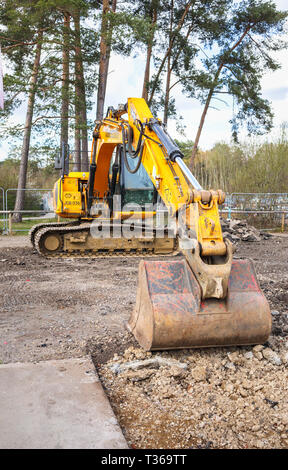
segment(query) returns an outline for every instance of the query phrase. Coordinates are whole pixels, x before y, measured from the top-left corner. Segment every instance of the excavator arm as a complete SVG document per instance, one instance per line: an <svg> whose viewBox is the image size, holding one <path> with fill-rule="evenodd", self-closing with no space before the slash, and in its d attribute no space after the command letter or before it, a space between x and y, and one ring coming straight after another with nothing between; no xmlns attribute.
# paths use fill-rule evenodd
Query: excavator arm
<svg viewBox="0 0 288 470"><path fill-rule="evenodd" d="M131 173L136 173L141 163L145 169L155 188L169 211L169 216L177 216L179 246L196 276L201 288L203 298L213 297L224 298L227 293L228 280L231 268L232 256L232 247L229 241L224 242L222 235L218 206L224 202L225 196L222 191L204 191L183 160L183 154L168 134L160 121L154 118L144 99L140 98L129 98L127 104L116 110L109 108L105 119L96 124L94 134L87 194L87 207L90 212L96 196L103 200L108 192L108 176L112 153L116 146L122 146L125 165ZM130 169L127 155L135 159L137 163L134 169ZM122 116L128 113L128 120L124 120Z"/></svg>
<svg viewBox="0 0 288 470"><path fill-rule="evenodd" d="M229 241L223 240L218 209L218 205L224 203L225 197L222 191L204 191L183 161L181 151L169 136L159 120L154 118L144 100L131 98L125 107L111 113L106 120L111 124L100 125L99 131L98 158L101 152L101 145L121 132L125 163L128 167L127 154L138 159L136 168L142 163L152 182L171 214L175 214L182 223L178 225L179 248L184 256L180 260L162 261L140 261L136 304L127 326L142 346L147 350L259 343L266 341L271 330L271 316L269 306L257 282L253 265L250 260L232 261L232 247ZM124 111L128 111L128 122L121 121ZM115 119L120 123L114 127Z"/></svg>

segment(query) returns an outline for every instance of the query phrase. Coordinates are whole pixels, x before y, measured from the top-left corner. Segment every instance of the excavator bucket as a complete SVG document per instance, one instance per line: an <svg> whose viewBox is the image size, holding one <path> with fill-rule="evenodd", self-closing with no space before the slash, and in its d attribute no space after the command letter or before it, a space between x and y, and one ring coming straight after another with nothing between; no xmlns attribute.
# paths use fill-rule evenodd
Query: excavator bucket
<svg viewBox="0 0 288 470"><path fill-rule="evenodd" d="M228 292L225 299L206 299L202 302L200 288L192 271L185 259L162 261L140 261L139 276L136 305L127 326L134 335L141 346L146 350L155 350L240 345L258 344L263 343L267 340L271 330L271 316L268 303L259 286L251 260L237 260L233 261L228 283Z"/></svg>

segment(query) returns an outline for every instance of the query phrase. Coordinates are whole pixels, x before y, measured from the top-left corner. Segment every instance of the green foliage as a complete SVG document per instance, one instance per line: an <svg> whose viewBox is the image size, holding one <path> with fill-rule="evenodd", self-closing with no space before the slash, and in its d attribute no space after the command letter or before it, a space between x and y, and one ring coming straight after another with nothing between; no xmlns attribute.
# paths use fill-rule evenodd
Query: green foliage
<svg viewBox="0 0 288 470"><path fill-rule="evenodd" d="M123 55L129 55L132 53L136 54L137 50L140 50L141 46L149 40L150 33L149 28L150 26L149 19L129 11L125 5L121 9L121 5L116 13L108 13L107 18L113 31L113 34L109 41L109 36L107 42L114 52Z"/></svg>
<svg viewBox="0 0 288 470"><path fill-rule="evenodd" d="M17 188L18 177L18 173L20 164L20 160L10 159L10 158L0 163L0 187L4 188L6 198L6 190L10 188L13 189ZM25 204L24 209L40 209L40 201L39 196L31 193L27 190L27 196L25 200ZM7 191L7 200L8 210L12 210L14 208L16 197L16 191ZM1 195L1 210L2 208L2 193Z"/></svg>
<svg viewBox="0 0 288 470"><path fill-rule="evenodd" d="M179 84L184 91L192 96L201 86L201 80L197 81L200 72L203 78L204 73L199 70L199 64L205 47L208 51L204 55L216 44L223 31L229 10L232 4L232 0L208 0L204 2L190 2L190 8L186 8L189 2L174 0L169 2L160 2L161 8L159 8L154 50L154 63L155 71L148 85L150 93L149 102L153 110L159 112L164 107L165 95L167 104L168 91L165 87L165 76L169 70L173 73L169 89L169 103L167 113L169 118L178 119L178 112L173 100L173 86Z"/></svg>
<svg viewBox="0 0 288 470"><path fill-rule="evenodd" d="M54 149L59 148L59 139L54 136L59 133L61 122L62 53L63 43L63 12L67 10L72 14L78 9L84 19L88 15L90 2L85 2L81 0L67 1L14 1L9 0L3 3L3 8L0 14L0 22L5 28L0 34L3 55L5 56L8 72L4 77L5 101L5 110L0 112L0 119L1 133L7 140L8 136L13 137L13 142L17 139L22 140L24 126L21 122L11 125L10 118L11 114L16 113L26 101L29 90L29 84L32 71L35 45L39 28L43 29L41 64L37 81L32 130L32 137L34 141L38 138L41 140L54 137ZM97 38L95 34L95 28L82 24L81 27L82 53L85 72L85 83L88 99L87 105L88 111L94 105L90 98L95 90L96 86L95 75L99 56ZM74 87L75 81L74 66L75 34L72 26L70 31L71 71L69 89L70 110L69 108L71 135L74 129L74 109L75 99ZM92 122L88 121L87 125L92 128Z"/></svg>
<svg viewBox="0 0 288 470"><path fill-rule="evenodd" d="M205 152L203 151L198 153L193 172L195 176L204 188L222 189L228 193L237 192L267 192L284 193L288 192L288 139L287 126L283 125L280 136L272 142L267 141L263 143L258 143L254 141L243 142L238 144L228 144L224 142L218 143L210 150ZM194 144L190 141L184 142L177 142L185 157L186 164L189 164L189 157Z"/></svg>
<svg viewBox="0 0 288 470"><path fill-rule="evenodd" d="M271 53L281 50L287 46L285 39L285 26L288 12L278 12L275 4L270 1L254 0L245 0L240 2L233 2L232 7L223 25L223 29L214 41L214 47L210 52L206 50L206 54L202 59L202 67L198 68L192 76L182 75L182 84L186 94L199 100L206 105L211 106L213 100L221 98L226 95L232 96L234 104L234 114L231 123L233 137L236 143L240 127L246 127L248 135L259 135L270 131L273 124L273 115L270 102L262 97L261 82L262 78L265 73L277 70L280 66Z"/></svg>
<svg viewBox="0 0 288 470"><path fill-rule="evenodd" d="M43 164L43 160L35 159L30 159L28 168L27 181L27 188L32 189L52 189L58 176L57 172L54 170L54 166L49 161L45 164ZM18 158L12 156L0 163L0 187L4 189L5 193L8 188L14 189L17 188L20 162ZM39 194L37 191L25 191L25 199L24 210L31 210L33 209L37 210L41 209L41 198L42 190ZM16 191L7 191L8 210L12 210L14 208L16 196ZM1 208L2 210L2 191L1 193L0 200ZM32 156L33 154L33 148L32 150Z"/></svg>
<svg viewBox="0 0 288 470"><path fill-rule="evenodd" d="M280 151L279 143L267 144L248 158L242 146L236 144L240 127L245 125L249 135L262 134L271 129L273 117L270 103L262 96L261 81L264 74L278 69L280 65L273 57L273 53L284 48L286 12L279 12L271 0L210 0L189 2L182 0L133 0L125 2L118 1L116 13L108 12L107 19L112 29L107 34L108 45L115 53L123 55L136 55L146 49L148 44L153 44L152 56L153 68L148 85L153 113L160 115L165 107L169 118L177 120L178 130L183 133L184 128L173 93L178 85L187 96L210 106L218 99L228 96L233 97L234 111L231 126L235 145L218 144L208 153L199 152L195 170L203 182L222 187L229 191L250 186L247 168L253 173L259 165L264 171L255 178L258 187L263 176L263 188L270 186L269 173L280 158L282 168L286 168L284 158L286 146ZM58 147L61 121L62 61L63 39L63 13L68 11L72 16L69 37L70 69L68 97L69 101L69 126L70 138L74 138L76 98L75 93L75 56L76 35L72 15L79 11L81 18L81 49L83 60L88 112L93 106L93 96L97 87L102 0L0 0L0 41L7 69L4 79L5 99L5 110L0 112L1 139L11 139L11 156L17 158L20 154L18 143L23 138L24 122L11 125L11 117L21 113L27 100L38 31L43 30L41 65L38 77L33 119L29 172L36 161L42 175L49 169ZM179 143L187 161L193 146L190 141ZM171 81L167 100L166 81L169 66L171 71ZM91 136L93 126L92 119L85 124ZM158 12L156 24L152 22L154 9ZM284 185L279 171L276 184ZM264 159L270 160L266 164L266 173L264 167ZM189 3L190 7L183 17ZM39 180L40 185L47 183ZM15 172L18 167L15 160Z"/></svg>
<svg viewBox="0 0 288 470"><path fill-rule="evenodd" d="M188 166L194 144L194 142L190 140L184 141L180 141L176 139L175 138L175 143L177 144L184 156L184 161Z"/></svg>

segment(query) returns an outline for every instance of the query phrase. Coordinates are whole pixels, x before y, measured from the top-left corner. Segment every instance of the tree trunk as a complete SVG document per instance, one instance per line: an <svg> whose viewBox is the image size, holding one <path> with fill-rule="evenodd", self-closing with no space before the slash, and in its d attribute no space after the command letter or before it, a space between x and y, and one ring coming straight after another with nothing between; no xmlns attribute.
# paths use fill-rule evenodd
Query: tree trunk
<svg viewBox="0 0 288 470"><path fill-rule="evenodd" d="M87 125L87 121L86 108L84 112L84 110L82 110L82 122L86 124L82 127L81 132L81 147L82 155L81 153L82 159L82 166L81 170L85 172L89 170L89 165L88 148L88 144Z"/></svg>
<svg viewBox="0 0 288 470"><path fill-rule="evenodd" d="M152 53L153 45L154 34L154 30L157 20L157 10L155 7L152 11L151 17L152 21L151 36L148 43L147 48L146 63L145 68L143 85L142 94L142 98L144 98L147 102L148 100L148 85L150 78L150 66Z"/></svg>
<svg viewBox="0 0 288 470"><path fill-rule="evenodd" d="M106 94L107 80L111 48L112 32L112 27L109 23L107 16L107 14L110 10L109 5L109 0L103 0L102 18L101 29L100 52L99 70L98 81L97 104L96 119L100 120L103 118L105 97ZM113 0L111 12L116 12L117 0Z"/></svg>
<svg viewBox="0 0 288 470"><path fill-rule="evenodd" d="M61 98L62 102L61 109L61 123L60 146L60 151L61 151L63 143L67 145L68 143L69 116L69 68L70 56L69 52L70 44L70 14L67 12L64 13L63 38L62 63L62 85Z"/></svg>
<svg viewBox="0 0 288 470"><path fill-rule="evenodd" d="M82 123L81 121L82 117L81 110L81 95L79 79L79 72L77 69L77 59L75 62L75 120L75 138L74 149L73 160L74 164L73 167L73 171L81 171L81 127Z"/></svg>
<svg viewBox="0 0 288 470"><path fill-rule="evenodd" d="M36 49L30 86L29 90L26 116L23 140L19 173L17 192L14 210L23 210L24 206L26 182L30 142L32 123L34 108L36 89L38 77L42 47L43 31L39 30L38 35ZM22 213L14 213L13 218L13 222L22 222Z"/></svg>
<svg viewBox="0 0 288 470"><path fill-rule="evenodd" d="M80 12L78 11L73 14L75 37L75 101L75 138L74 153L73 158L74 162L73 171L81 171L81 145L82 107L82 89L83 85L82 81L83 77L82 72L82 53L81 49L80 28Z"/></svg>
<svg viewBox="0 0 288 470"><path fill-rule="evenodd" d="M164 104L164 111L163 122L165 126L167 126L168 120L169 107L170 93L171 74L172 72L170 65L170 55L168 58L167 65L167 69L166 86Z"/></svg>
<svg viewBox="0 0 288 470"><path fill-rule="evenodd" d="M73 161L73 171L77 172L81 171L81 147L80 132L81 134L79 119L75 118L75 133L74 144Z"/></svg>
<svg viewBox="0 0 288 470"><path fill-rule="evenodd" d="M110 23L108 29L108 34L107 49L106 56L107 56L105 73L104 78L105 78L104 85L104 102L105 100L107 85L107 80L108 76L109 66L111 51L112 35L113 31L113 27ZM114 14L116 12L117 4L117 0L112 0L111 10Z"/></svg>
<svg viewBox="0 0 288 470"><path fill-rule="evenodd" d="M85 80L83 66L83 60L81 42L80 19L80 12L76 11L73 15L75 30L75 119L75 149L77 157L77 171L88 171L89 167L88 150L87 121L86 95L85 86Z"/></svg>
<svg viewBox="0 0 288 470"><path fill-rule="evenodd" d="M203 111L201 117L199 125L193 147L191 156L190 165L191 169L193 169L195 160L196 154L198 150L198 146L200 138L204 123L207 112L214 92L214 88L212 88L209 92Z"/></svg>
<svg viewBox="0 0 288 470"><path fill-rule="evenodd" d="M165 65L167 58L171 55L171 51L176 37L178 33L181 29L184 23L186 17L191 6L193 2L194 1L189 1L191 2L188 2L180 19L173 33L170 38L169 42L169 46L162 60L158 69L154 83L152 87L148 101L148 105L151 106L154 96L158 82L160 76Z"/></svg>
<svg viewBox="0 0 288 470"><path fill-rule="evenodd" d="M171 0L170 13L170 26L169 37L170 35L169 44L169 48L170 52L167 58L167 69L166 86L164 104L164 111L163 122L165 126L167 126L168 118L169 106L170 92L171 72L172 74L171 63L171 59L172 41L173 19L174 4L174 0Z"/></svg>

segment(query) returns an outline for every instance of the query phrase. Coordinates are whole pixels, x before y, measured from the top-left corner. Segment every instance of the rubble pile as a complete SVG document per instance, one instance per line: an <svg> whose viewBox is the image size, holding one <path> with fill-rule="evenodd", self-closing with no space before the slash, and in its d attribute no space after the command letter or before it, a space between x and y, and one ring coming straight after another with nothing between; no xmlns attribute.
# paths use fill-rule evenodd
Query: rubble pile
<svg viewBox="0 0 288 470"><path fill-rule="evenodd" d="M288 344L287 337L271 337L265 345L239 347L183 350L167 352L146 352L136 347L129 347L123 354L117 355L100 368L100 376L131 448L220 448L237 449L288 448L288 390L287 385L288 363Z"/></svg>
<svg viewBox="0 0 288 470"><path fill-rule="evenodd" d="M255 242L259 242L263 240L267 239L273 235L265 231L256 229L255 227L249 225L245 220L231 219L221 219L221 223L223 235L223 238L229 239L232 243L236 243L240 241Z"/></svg>

